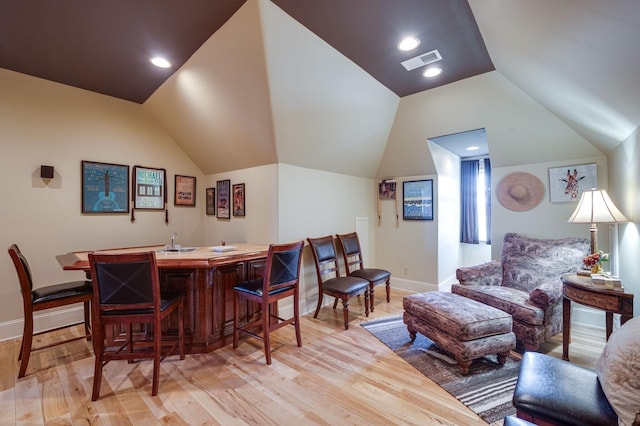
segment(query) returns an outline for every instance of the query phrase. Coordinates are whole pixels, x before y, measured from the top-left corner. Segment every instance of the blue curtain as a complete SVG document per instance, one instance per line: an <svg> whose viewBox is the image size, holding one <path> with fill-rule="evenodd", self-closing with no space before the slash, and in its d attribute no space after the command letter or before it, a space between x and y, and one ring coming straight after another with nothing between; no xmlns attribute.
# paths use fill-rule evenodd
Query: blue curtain
<svg viewBox="0 0 640 426"><path fill-rule="evenodd" d="M479 242L477 202L477 182L479 171L479 160L468 160L466 161L461 161L461 229L460 242L467 243L478 244Z"/></svg>
<svg viewBox="0 0 640 426"><path fill-rule="evenodd" d="M484 167L485 189L485 201L486 221L487 239L486 243L491 245L491 166L490 159L486 158L484 161Z"/></svg>

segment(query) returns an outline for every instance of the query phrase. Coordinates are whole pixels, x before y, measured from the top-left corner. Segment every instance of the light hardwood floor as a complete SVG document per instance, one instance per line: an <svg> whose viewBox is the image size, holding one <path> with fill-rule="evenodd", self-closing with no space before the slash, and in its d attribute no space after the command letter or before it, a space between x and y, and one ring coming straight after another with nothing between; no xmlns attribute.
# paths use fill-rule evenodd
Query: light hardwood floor
<svg viewBox="0 0 640 426"><path fill-rule="evenodd" d="M297 348L292 326L272 333L273 365L266 366L261 343L255 339L243 339L237 351L228 346L205 355L188 355L183 362L176 355L162 362L159 395L151 398L151 361L132 364L114 361L105 367L100 400L90 401L94 361L90 344L84 340L34 353L25 378L17 380L19 339L0 343L0 424L51 425L245 425L391 425L487 425L481 419L445 391L415 370L358 324L368 320L401 314L403 292L393 289L391 303L382 302L382 290L378 294L375 312L365 319L361 300L352 300L350 330L343 330L341 304L334 312L329 305L323 308L317 320L306 314L302 320L303 347ZM593 368L605 341L602 331L574 328L571 349L571 360ZM562 351L561 335L544 345L543 351L560 358ZM78 328L65 333L80 333Z"/></svg>

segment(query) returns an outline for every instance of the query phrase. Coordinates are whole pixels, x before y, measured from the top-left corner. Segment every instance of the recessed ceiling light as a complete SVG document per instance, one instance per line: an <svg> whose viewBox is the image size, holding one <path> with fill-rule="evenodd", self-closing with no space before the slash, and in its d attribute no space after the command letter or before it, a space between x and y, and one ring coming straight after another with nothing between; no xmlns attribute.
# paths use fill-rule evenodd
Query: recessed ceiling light
<svg viewBox="0 0 640 426"><path fill-rule="evenodd" d="M160 57L154 57L150 59L151 63L158 67L163 68L169 68L171 67L171 63L164 58Z"/></svg>
<svg viewBox="0 0 640 426"><path fill-rule="evenodd" d="M434 77L439 75L443 72L442 68L436 67L430 67L424 71L423 76L428 77Z"/></svg>
<svg viewBox="0 0 640 426"><path fill-rule="evenodd" d="M468 151L472 151L479 150L479 147L477 146L471 146L464 148Z"/></svg>
<svg viewBox="0 0 640 426"><path fill-rule="evenodd" d="M404 39L397 46L399 50L405 51L409 51L415 49L419 44L420 46L420 40L414 37L408 37Z"/></svg>

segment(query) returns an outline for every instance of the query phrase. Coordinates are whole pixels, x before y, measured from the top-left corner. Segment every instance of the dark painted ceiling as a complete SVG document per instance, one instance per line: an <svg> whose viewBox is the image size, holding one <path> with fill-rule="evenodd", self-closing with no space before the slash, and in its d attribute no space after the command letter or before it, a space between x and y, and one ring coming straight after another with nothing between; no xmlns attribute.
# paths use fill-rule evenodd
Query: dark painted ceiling
<svg viewBox="0 0 640 426"><path fill-rule="evenodd" d="M68 0L47 1L37 0L2 1L0 16L0 67L127 100L142 103L244 4L246 0L116 0L102 1ZM401 97L490 71L494 69L467 0L271 0L279 7ZM431 80L422 76L424 67L407 72L401 64L403 60L437 49L443 58L437 64L445 71ZM398 51L396 44L406 35L418 36L422 44L411 53ZM165 55L174 65L169 69L161 69L150 64L149 57L158 54Z"/></svg>

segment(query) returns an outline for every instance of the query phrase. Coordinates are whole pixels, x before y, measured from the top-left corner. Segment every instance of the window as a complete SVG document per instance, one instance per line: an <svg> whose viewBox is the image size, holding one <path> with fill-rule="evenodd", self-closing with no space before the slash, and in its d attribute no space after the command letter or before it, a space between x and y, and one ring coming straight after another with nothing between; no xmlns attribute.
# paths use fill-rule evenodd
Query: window
<svg viewBox="0 0 640 426"><path fill-rule="evenodd" d="M486 158L482 159L466 160L461 161L461 232L460 241L464 243L478 244L483 243L490 244L491 230L490 232L491 214L490 205L491 171L490 160Z"/></svg>

